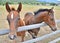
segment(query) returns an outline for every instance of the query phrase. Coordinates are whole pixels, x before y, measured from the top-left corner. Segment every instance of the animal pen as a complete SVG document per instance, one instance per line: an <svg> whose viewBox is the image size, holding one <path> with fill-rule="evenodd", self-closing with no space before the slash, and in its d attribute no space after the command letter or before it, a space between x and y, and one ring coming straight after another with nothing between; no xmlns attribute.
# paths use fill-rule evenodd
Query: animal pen
<svg viewBox="0 0 60 43"><path fill-rule="evenodd" d="M22 42L23 43L31 43L43 40L43 39L48 38L51 36L55 35L59 33L60 33L60 30L58 30L49 34L47 34L37 38L26 41ZM38 23L40 24L35 24L26 26L18 27L18 31L21 31L28 30L40 27L47 26L47 24L43 23ZM4 29L6 30L0 30L0 36L3 35L8 34L9 33L9 29ZM50 43L57 43L55 42L60 41L60 37L58 37L58 38L49 42ZM57 25L59 22L60 24L60 20L56 20ZM47 36L48 36L48 37L47 38Z"/></svg>

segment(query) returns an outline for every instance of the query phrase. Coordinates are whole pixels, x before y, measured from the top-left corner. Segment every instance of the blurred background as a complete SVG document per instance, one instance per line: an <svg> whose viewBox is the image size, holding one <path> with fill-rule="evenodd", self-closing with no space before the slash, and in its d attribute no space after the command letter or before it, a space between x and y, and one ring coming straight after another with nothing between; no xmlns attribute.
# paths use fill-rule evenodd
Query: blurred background
<svg viewBox="0 0 60 43"><path fill-rule="evenodd" d="M15 7L13 8L17 9L19 3L21 2L22 4L22 11L20 13L21 18L23 19L25 14L25 13L29 12L33 12L39 10L37 9L46 8L51 9L49 8L54 7L55 20L59 20L60 18L60 0L0 0L0 31L1 29L5 29L5 28L9 29L9 26L7 20L6 20L8 13L6 10L5 6L6 2L8 2L10 7ZM42 26L37 37L39 37L52 32L52 31L48 26L44 26L43 28ZM4 35L0 36L0 43L14 43L8 38L8 34L6 35ZM51 41L56 38L60 37L60 34L56 34L58 35L55 35L46 39L41 41L41 42L40 41L36 43L47 43L50 41ZM25 40L28 40L32 39L30 34L27 34L29 35L25 37ZM17 39L17 43L20 43L20 38L18 37ZM57 24L58 30L60 30L59 27L60 29L60 24ZM60 41L58 42L56 43L60 43ZM47 37L48 37L48 36L47 35ZM29 37L30 37L30 38L29 39Z"/></svg>

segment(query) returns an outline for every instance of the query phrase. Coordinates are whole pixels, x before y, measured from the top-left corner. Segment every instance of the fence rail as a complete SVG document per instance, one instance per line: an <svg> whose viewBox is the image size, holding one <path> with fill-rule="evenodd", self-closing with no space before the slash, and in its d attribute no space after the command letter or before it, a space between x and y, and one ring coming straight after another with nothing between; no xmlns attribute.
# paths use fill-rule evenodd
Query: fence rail
<svg viewBox="0 0 60 43"><path fill-rule="evenodd" d="M19 31L29 30L32 29L45 26L48 24L42 23L38 23L40 24L36 24L25 26L19 27L18 30ZM3 29L5 30L0 30L0 36L3 35L8 34L10 32L9 29ZM60 23L60 20L56 20L56 23Z"/></svg>
<svg viewBox="0 0 60 43"><path fill-rule="evenodd" d="M35 39L29 40L21 43L31 43L43 40L43 39L48 38L56 34L60 33L60 30L58 30L49 34L47 34L43 36L39 37ZM18 31L23 31L32 29L41 27L46 26L48 25L44 23L38 23L40 24L36 24L24 26L18 28ZM9 29L4 29L6 30L0 30L0 36L3 35L8 34L10 32ZM60 20L56 20L56 23L60 23ZM48 37L47 38L47 36L48 36Z"/></svg>
<svg viewBox="0 0 60 43"><path fill-rule="evenodd" d="M48 38L54 35L59 34L60 34L60 30L53 32L49 34L44 35L35 39L32 39L21 43L31 43L43 40ZM47 36L48 36L48 37L47 38Z"/></svg>
<svg viewBox="0 0 60 43"><path fill-rule="evenodd" d="M60 37L54 40L49 42L50 43L55 43L59 41L60 41Z"/></svg>

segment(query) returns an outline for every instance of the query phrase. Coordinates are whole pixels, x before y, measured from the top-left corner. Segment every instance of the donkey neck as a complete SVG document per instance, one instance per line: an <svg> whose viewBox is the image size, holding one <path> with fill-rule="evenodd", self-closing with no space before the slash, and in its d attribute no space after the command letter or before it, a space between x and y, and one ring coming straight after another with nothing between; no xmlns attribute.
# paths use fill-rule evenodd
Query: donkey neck
<svg viewBox="0 0 60 43"><path fill-rule="evenodd" d="M43 12L41 12L36 15L35 16L36 23L40 23L43 22L44 18L45 16L46 18L47 13Z"/></svg>

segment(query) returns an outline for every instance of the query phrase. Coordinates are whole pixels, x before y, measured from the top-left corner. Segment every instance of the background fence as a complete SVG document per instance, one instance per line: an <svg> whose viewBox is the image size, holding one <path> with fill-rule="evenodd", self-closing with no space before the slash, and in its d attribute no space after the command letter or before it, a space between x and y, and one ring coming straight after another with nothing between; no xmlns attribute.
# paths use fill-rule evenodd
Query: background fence
<svg viewBox="0 0 60 43"><path fill-rule="evenodd" d="M29 40L21 43L31 43L43 40L43 39L48 38L51 36L55 35L56 34L60 33L60 30L58 30L49 34L47 34L41 37L39 37L35 39ZM42 23L38 24L34 24L34 25L23 26L18 28L18 31L21 31L28 30L40 27L46 26L48 24ZM8 34L9 33L9 29L4 29L6 30L0 30L0 36L3 35ZM59 41L60 39L60 38L56 39L55 38L55 42L54 40L48 43L56 42ZM56 20L56 23L60 23L60 20ZM47 36L48 36L48 37L47 37ZM57 40L57 41L56 41L56 40Z"/></svg>
<svg viewBox="0 0 60 43"><path fill-rule="evenodd" d="M29 40L22 43L31 43L43 40L44 39L48 38L56 34L60 33L60 30L53 32L49 34L47 34L41 37L39 37L35 39ZM48 42L51 43L55 42L59 41L60 40L60 37L59 40L57 38L57 41L56 40L52 42Z"/></svg>

